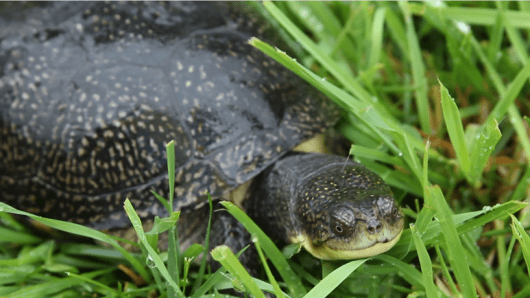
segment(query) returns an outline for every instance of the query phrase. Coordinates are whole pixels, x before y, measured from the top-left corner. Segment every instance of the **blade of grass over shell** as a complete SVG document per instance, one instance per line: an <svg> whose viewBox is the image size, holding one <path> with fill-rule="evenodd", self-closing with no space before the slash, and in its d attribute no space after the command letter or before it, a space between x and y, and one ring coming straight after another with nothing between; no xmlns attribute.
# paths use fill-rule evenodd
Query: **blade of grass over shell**
<svg viewBox="0 0 530 298"><path fill-rule="evenodd" d="M402 11L404 15L406 28L406 34L408 43L413 80L416 90L414 91L418 114L420 121L420 128L428 134L432 133L429 114L429 105L427 93L427 82L425 74L425 67L422 58L418 38L416 34L413 22L406 2L399 2Z"/></svg>
<svg viewBox="0 0 530 298"><path fill-rule="evenodd" d="M236 277L237 281L242 283L247 291L255 297L265 297L265 296L242 265L237 258L227 246L223 245L214 248L211 252L213 259L214 259L222 264L230 273Z"/></svg>
<svg viewBox="0 0 530 298"><path fill-rule="evenodd" d="M341 104L357 117L357 119L370 128L373 133L379 137L391 148L398 154L400 150L393 144L392 140L382 133L376 128L375 124L386 129L392 129L377 113L372 107L367 105L352 97L347 93L315 75L282 52L275 50L269 45L257 39L253 38L248 42L262 51L266 54L280 63L307 81L333 99L336 103ZM408 134L395 123L392 126L403 134ZM413 144L418 147L421 141L413 137ZM435 155L440 156L434 151L430 151Z"/></svg>
<svg viewBox="0 0 530 298"><path fill-rule="evenodd" d="M332 272L319 282L314 288L310 290L304 298L312 298L325 297L328 295L344 281L351 274L369 259L361 259L348 262Z"/></svg>
<svg viewBox="0 0 530 298"><path fill-rule="evenodd" d="M378 110L383 111L388 114L384 107L372 100L372 96L352 77L342 71L341 67L337 65L331 58L320 50L317 45L302 32L270 1L264 1L263 3L265 7L300 44L331 73L332 73L337 80L341 82L345 88L364 102L370 104L378 106Z"/></svg>
<svg viewBox="0 0 530 298"><path fill-rule="evenodd" d="M134 268L146 281L150 281L151 277L140 262L129 252L124 249L111 237L103 233L78 224L51 219L38 216L22 211L16 209L0 201L0 210L10 213L29 217L52 228L66 232L86 237L107 243L120 252Z"/></svg>
<svg viewBox="0 0 530 298"><path fill-rule="evenodd" d="M167 199L161 196L155 192L151 190L150 192L154 195L159 202L162 203L162 204L166 210L172 210L172 208L170 204Z"/></svg>
<svg viewBox="0 0 530 298"><path fill-rule="evenodd" d="M175 171L175 144L174 140L172 140L166 144L167 163L168 169L169 192L170 209L167 209L169 213L173 212L174 191Z"/></svg>
<svg viewBox="0 0 530 298"><path fill-rule="evenodd" d="M440 227L447 244L447 252L449 257L449 261L452 267L461 290L464 297L478 297L474 287L469 265L465 262L459 261L461 256L464 251L458 232L452 218L452 213L447 204L441 190L438 186L433 186L428 188L428 193L426 194L432 197L433 204L436 209L436 215L440 224Z"/></svg>
<svg viewBox="0 0 530 298"><path fill-rule="evenodd" d="M308 30L310 30L312 34L316 36L316 39L320 41L320 46L327 44L332 44L336 43L335 38L330 34L330 31L336 33L340 32L342 26L335 17L333 13L325 3L319 2L301 2L294 1L286 3L289 7ZM322 49L329 52L327 54L331 54L332 48Z"/></svg>
<svg viewBox="0 0 530 298"><path fill-rule="evenodd" d="M353 144L350 148L350 155L357 157L365 157L374 160L389 164L396 165L401 167L405 167L403 160L393 156L391 156L381 151L377 151L372 148L362 146Z"/></svg>
<svg viewBox="0 0 530 298"><path fill-rule="evenodd" d="M303 297L306 293L305 289L302 284L300 278L293 272L284 256L283 256L281 252L272 241L243 211L233 204L229 202L224 201L220 202L227 210L234 217L243 224L243 225L251 235L255 235L258 239L263 250L269 258L286 284L292 297Z"/></svg>
<svg viewBox="0 0 530 298"><path fill-rule="evenodd" d="M416 249L420 263L422 274L423 280L423 284L427 297L438 297L438 293L435 286L433 282L433 273L432 262L430 257L425 246L422 241L418 230L412 223L410 226L412 236Z"/></svg>
<svg viewBox="0 0 530 298"><path fill-rule="evenodd" d="M255 38L251 38L249 43L257 48L307 81L332 99L338 104L342 106L348 111L356 115L359 120L372 129L372 131L384 141L389 147L393 149L396 154L399 154L399 151L390 138L379 131L374 124L380 125L380 127L387 129L392 129L402 134L407 134L411 143L415 150L424 151L424 145L422 140L412 135L399 124L395 119L390 116L380 116L378 110L374 107L361 102L339 88L317 76L288 56L283 52L276 50L269 45ZM436 158L444 161L446 158L434 150L428 152L430 157ZM371 121L364 119L368 115Z"/></svg>
<svg viewBox="0 0 530 298"><path fill-rule="evenodd" d="M407 171L399 170L390 170L387 166L379 164L368 159L364 158L358 158L362 164L381 177L388 184L407 191L411 193L416 195L421 196L423 192L420 183L414 176L403 174Z"/></svg>
<svg viewBox="0 0 530 298"><path fill-rule="evenodd" d="M149 244L146 239L146 238L141 221L134 208L128 199L126 199L124 205L125 210L137 234L140 241L148 253L148 255L152 260L160 273L168 283L174 290L179 297L183 297L183 294L176 282L168 271L159 255L155 251Z"/></svg>
<svg viewBox="0 0 530 298"><path fill-rule="evenodd" d="M209 193L207 193L208 200L209 206L209 212L208 223L204 244L204 250L202 254L203 256L200 263L198 278L195 281L192 291L194 293L196 293L200 287L202 283L204 274L205 273L207 258L207 254L209 250L209 243L211 228L213 212L213 204L212 199Z"/></svg>
<svg viewBox="0 0 530 298"><path fill-rule="evenodd" d="M176 222L169 228L168 235L168 271L172 280L179 281L180 279L180 272L182 268L181 263L181 257L180 246L178 240ZM166 144L166 148L168 172L169 192L169 206L168 213L173 214L174 189L175 173L175 144L173 140ZM178 294L173 287L168 287L168 297L172 298L177 296Z"/></svg>

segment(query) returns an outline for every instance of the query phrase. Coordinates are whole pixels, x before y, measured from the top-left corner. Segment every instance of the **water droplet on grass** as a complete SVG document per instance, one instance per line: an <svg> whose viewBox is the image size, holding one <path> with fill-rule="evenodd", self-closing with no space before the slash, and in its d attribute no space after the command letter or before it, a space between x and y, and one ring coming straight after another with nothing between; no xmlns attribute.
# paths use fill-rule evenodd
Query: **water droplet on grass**
<svg viewBox="0 0 530 298"><path fill-rule="evenodd" d="M151 255L148 255L147 259L146 260L146 265L150 268L155 268L156 266L156 265Z"/></svg>

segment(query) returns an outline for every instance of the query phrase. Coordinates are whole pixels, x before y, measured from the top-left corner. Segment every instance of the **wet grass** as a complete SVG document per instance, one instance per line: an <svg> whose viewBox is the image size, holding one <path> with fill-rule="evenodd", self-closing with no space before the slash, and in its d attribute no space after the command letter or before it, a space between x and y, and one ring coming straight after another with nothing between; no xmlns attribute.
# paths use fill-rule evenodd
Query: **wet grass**
<svg viewBox="0 0 530 298"><path fill-rule="evenodd" d="M156 251L157 233L145 233L130 207L128 212L141 240L139 253L126 252L109 236L77 225L39 218L34 218L57 229L93 238L110 244L113 248L82 244L60 243L35 236L11 218L8 213L21 213L2 204L0 238L0 297L40 297L101 296L134 297L159 296L178 297L183 293L197 297L203 294L214 295L216 289L233 287L247 290L259 298L262 288L278 292L278 287L290 297L322 297L326 295L345 297L395 297L408 295L434 297L526 297L530 295L529 263L530 252L528 200L530 177L528 161L530 154L529 125L530 95L528 54L530 14L530 4L523 2L426 3L350 2L340 3L303 2L267 3L259 7L298 48L299 58L295 59L256 39L251 43L317 87L345 111L336 129L352 143L352 157L379 174L393 189L409 224L395 247L384 255L348 262L320 262L302 252L289 259L236 208L225 206L254 233L261 257L271 259L261 282L251 278L227 251L216 249L214 255L226 266L214 274L190 262L205 250L199 246L180 253L176 239L169 239L170 252ZM157 224L158 231L172 230L178 214Z"/></svg>

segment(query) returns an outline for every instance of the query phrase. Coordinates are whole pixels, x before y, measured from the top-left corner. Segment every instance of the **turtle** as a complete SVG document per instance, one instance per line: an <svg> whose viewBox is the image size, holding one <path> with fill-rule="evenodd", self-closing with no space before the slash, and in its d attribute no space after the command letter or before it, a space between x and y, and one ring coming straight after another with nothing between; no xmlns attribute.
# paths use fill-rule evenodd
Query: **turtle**
<svg viewBox="0 0 530 298"><path fill-rule="evenodd" d="M175 140L175 198L173 208L182 212L180 237L186 241L196 241L206 222L204 215L207 193L215 200L229 199L235 188L247 185L246 195L239 205L273 238L292 243L302 243L306 250L320 259L345 259L365 257L384 252L397 242L403 229L403 215L388 186L381 178L360 164L342 156L294 151L296 146L333 126L340 117L337 107L322 94L290 71L248 44L249 39L256 36L281 47L277 32L265 27L258 17L242 4L192 2L146 3L61 2L57 3L40 3L33 7L0 17L3 28L0 38L0 200L20 209L51 218L70 221L102 230L125 230L130 224L123 209L123 202L128 197L142 219L168 215L162 204L152 195L151 190L167 197L169 187L165 143ZM235 235L220 224L220 233L229 238Z"/></svg>

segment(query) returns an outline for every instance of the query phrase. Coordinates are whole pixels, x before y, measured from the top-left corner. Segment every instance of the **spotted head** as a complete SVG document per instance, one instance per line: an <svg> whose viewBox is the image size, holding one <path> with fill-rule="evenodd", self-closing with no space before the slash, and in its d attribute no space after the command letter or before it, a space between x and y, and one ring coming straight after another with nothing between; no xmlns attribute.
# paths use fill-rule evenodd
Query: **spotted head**
<svg viewBox="0 0 530 298"><path fill-rule="evenodd" d="M396 244L402 233L404 222L403 216L392 195L390 189L379 176L359 164L353 162L328 164L311 174L305 180L298 194L297 216L301 226L301 231L292 242L301 242L307 251L319 258L329 260L362 258L372 256L386 251Z"/></svg>

